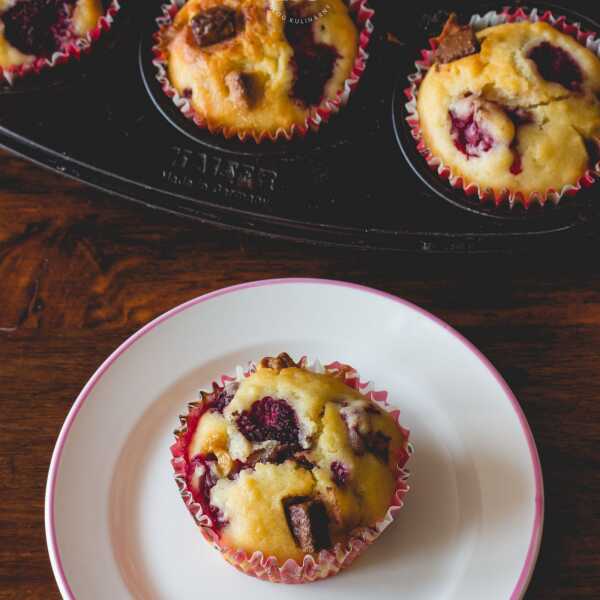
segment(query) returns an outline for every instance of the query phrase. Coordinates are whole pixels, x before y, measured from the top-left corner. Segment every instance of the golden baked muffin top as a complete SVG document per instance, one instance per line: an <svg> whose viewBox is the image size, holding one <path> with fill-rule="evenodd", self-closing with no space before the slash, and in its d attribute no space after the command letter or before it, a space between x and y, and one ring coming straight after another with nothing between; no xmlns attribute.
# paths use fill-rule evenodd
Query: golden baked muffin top
<svg viewBox="0 0 600 600"><path fill-rule="evenodd" d="M25 0L0 0L0 67L7 68L29 64L39 57L49 58L53 53L60 50L64 43L78 37L83 37L95 27L104 11L101 0L45 0L41 1Z"/></svg>
<svg viewBox="0 0 600 600"><path fill-rule="evenodd" d="M260 137L263 132L274 135L280 130L289 131L294 125L304 127L312 107L320 105L322 101L334 98L343 91L345 81L350 77L358 51L358 32L343 0L189 0L175 16L173 24L161 37L161 48L166 60L169 80L180 96L188 98L196 114L203 119L210 130Z"/></svg>
<svg viewBox="0 0 600 600"><path fill-rule="evenodd" d="M252 554L259 550L265 557L274 556L282 563L289 558L301 563L304 557L348 540L352 531L359 526L372 526L385 517L395 490L400 458L407 441L393 417L367 397L344 383L343 379L328 373L319 374L295 364L289 356L284 354L275 359L264 359L257 371L241 381L230 384L218 394L212 395L190 438L188 453L190 487L219 532L222 546Z"/></svg>
<svg viewBox="0 0 600 600"><path fill-rule="evenodd" d="M519 192L525 196L550 190L560 191L564 186L573 185L600 159L598 148L600 137L600 59L574 39L544 22L520 22L490 27L476 33L473 40L466 28L451 28L445 44L436 52L437 62L429 70L418 90L417 106L423 139L429 150L467 184L475 184L484 190Z"/></svg>

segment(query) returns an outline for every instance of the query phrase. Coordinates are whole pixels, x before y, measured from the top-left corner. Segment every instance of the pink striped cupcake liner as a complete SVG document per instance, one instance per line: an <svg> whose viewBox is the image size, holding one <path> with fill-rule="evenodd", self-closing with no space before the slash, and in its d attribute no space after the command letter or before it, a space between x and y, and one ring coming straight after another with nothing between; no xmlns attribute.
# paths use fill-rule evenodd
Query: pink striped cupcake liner
<svg viewBox="0 0 600 600"><path fill-rule="evenodd" d="M334 99L324 99L319 106L312 106L304 123L300 125L295 124L287 129L282 128L275 132L239 132L227 126L213 126L201 115L195 111L189 99L181 95L172 85L168 76L167 57L162 48L163 35L172 24L175 16L181 8L180 0L172 0L162 6L162 16L156 19L158 29L154 36L155 43L152 49L154 58L153 63L156 68L156 78L164 92L186 118L191 119L199 128L208 129L209 133L222 135L227 139L235 137L242 141L254 140L257 144L267 140L274 141L281 139L290 140L294 138L303 138L311 131L318 131L321 126L326 123L346 105L352 92L357 86L366 68L369 57L368 48L374 29L373 20L375 11L367 5L367 0L350 0L349 9L359 29L359 50L350 76L344 83L343 87Z"/></svg>
<svg viewBox="0 0 600 600"><path fill-rule="evenodd" d="M97 40L112 27L116 15L121 9L120 0L111 0L107 9L94 28L84 36L75 37L65 42L60 51L54 52L49 58L37 57L30 63L7 68L0 67L0 79L11 86L17 80L29 75L38 74L46 70L66 63L73 59L79 59L85 54L89 53Z"/></svg>
<svg viewBox="0 0 600 600"><path fill-rule="evenodd" d="M428 148L422 134L417 106L418 90L425 76L434 63L434 54L438 42L432 37L429 41L430 48L421 50L421 59L415 62L416 71L409 76L409 86L403 91L408 101L405 105L407 114L405 118L410 128L418 150L432 170L436 171L441 178L447 180L453 188L462 189L468 197L477 196L482 203L492 203L497 207L505 204L512 208L519 204L527 208L536 204L543 206L548 202L558 205L561 199L566 196L574 196L583 189L591 187L600 176L600 160L588 169L575 184L567 185L560 189L550 189L532 193L526 196L519 192L515 193L507 190L497 191L483 188L473 183L466 182ZM555 16L551 10L539 11L535 8L528 12L521 8L514 9L507 7L500 12L491 11L483 15L475 15L471 17L470 24L477 31L500 24L526 21L535 22L542 21L550 24L560 31L572 37L600 58L600 40L597 33L584 30L579 22L571 23L563 16Z"/></svg>
<svg viewBox="0 0 600 600"><path fill-rule="evenodd" d="M267 556L258 551L251 554L235 548L229 548L221 543L219 533L208 508L196 500L188 482L190 462L187 456L187 449L200 418L209 407L203 397L199 402L189 403L187 414L180 416L181 428L175 431L176 441L171 447L172 464L178 489L185 504L204 538L222 554L223 558L243 573L274 583L298 584L312 582L332 576L351 565L391 524L404 503L404 498L409 490L408 480L409 472L405 466L413 451L409 438L410 432L400 424L400 410L390 410L387 391L377 391L371 382L363 382L356 371L347 365L336 362L323 366L317 361L308 366L307 358L302 358L300 365L316 372L327 373L340 377L350 387L357 390L387 410L393 418L402 434L404 443L397 458L396 484L390 504L384 518L371 526L356 528L345 543L338 543L331 549L321 551L315 559L312 555L306 555L302 564L290 559L281 564L276 557ZM213 383L213 394L221 392L227 384L249 377L257 368L251 363L247 369L238 368L235 377L224 375L219 383Z"/></svg>

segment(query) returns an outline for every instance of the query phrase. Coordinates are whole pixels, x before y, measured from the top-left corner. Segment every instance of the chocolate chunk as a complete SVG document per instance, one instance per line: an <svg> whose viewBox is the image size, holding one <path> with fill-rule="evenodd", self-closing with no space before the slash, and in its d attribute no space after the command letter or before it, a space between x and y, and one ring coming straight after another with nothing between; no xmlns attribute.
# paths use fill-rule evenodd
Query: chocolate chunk
<svg viewBox="0 0 600 600"><path fill-rule="evenodd" d="M242 13L226 7L213 7L196 15L191 19L190 26L195 41L200 47L204 47L213 45L234 37L244 28L245 22L244 17Z"/></svg>
<svg viewBox="0 0 600 600"><path fill-rule="evenodd" d="M287 501L285 507L289 528L298 546L307 554L311 554L332 546L329 532L329 520L325 506L322 501L306 498L294 498Z"/></svg>
<svg viewBox="0 0 600 600"><path fill-rule="evenodd" d="M377 431L375 432L370 432L366 437L366 445L368 450L384 462L388 463L389 453L390 438L381 432Z"/></svg>
<svg viewBox="0 0 600 600"><path fill-rule="evenodd" d="M286 353L281 353L276 357L266 357L261 360L260 366L263 368L267 368L279 371L283 369L288 368L296 367L297 365L291 357Z"/></svg>
<svg viewBox="0 0 600 600"><path fill-rule="evenodd" d="M306 470L311 470L316 466L311 462L303 455L299 455L294 459L298 466Z"/></svg>
<svg viewBox="0 0 600 600"><path fill-rule="evenodd" d="M225 82L229 90L230 96L234 103L245 108L250 108L254 100L254 88L252 76L248 74L232 71L225 78Z"/></svg>
<svg viewBox="0 0 600 600"><path fill-rule="evenodd" d="M480 52L480 43L476 36L474 29L470 26L462 26L458 24L456 14L452 13L447 21L441 34L437 39L438 46L435 51L434 56L436 62L446 64L476 53Z"/></svg>
<svg viewBox="0 0 600 600"><path fill-rule="evenodd" d="M292 456L297 449L296 447L289 444L277 444L275 445L270 445L264 448L255 451L248 457L247 462L251 467L259 463L269 463L280 464Z"/></svg>

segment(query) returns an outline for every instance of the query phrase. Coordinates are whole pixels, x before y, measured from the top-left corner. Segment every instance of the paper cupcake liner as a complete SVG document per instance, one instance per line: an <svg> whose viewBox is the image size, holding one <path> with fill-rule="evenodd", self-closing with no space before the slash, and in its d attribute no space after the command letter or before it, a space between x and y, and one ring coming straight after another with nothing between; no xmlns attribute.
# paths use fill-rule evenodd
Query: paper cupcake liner
<svg viewBox="0 0 600 600"><path fill-rule="evenodd" d="M0 67L0 80L10 85L16 80L30 74L38 74L46 69L64 64L73 58L79 59L82 55L88 53L95 42L100 38L103 33L108 31L112 26L115 16L121 8L120 4L120 0L111 0L109 5L104 14L93 29L84 36L76 37L66 43L63 49L54 53L48 58L36 57L31 63L5 68Z"/></svg>
<svg viewBox="0 0 600 600"><path fill-rule="evenodd" d="M418 89L427 72L434 63L434 52L437 47L436 39L429 39L430 48L421 50L421 59L415 62L416 71L408 77L410 84L403 92L408 100L405 106L407 112L406 121L417 144L418 151L425 159L430 168L436 171L441 178L447 180L452 187L462 189L467 196L477 196L481 202L493 202L496 208L505 203L511 208L518 204L522 204L526 208L534 204L544 205L549 201L557 205L563 196L574 196L584 188L589 188L600 175L600 161L588 169L575 184L568 184L559 190L553 189L543 190L526 195L519 192L485 189L474 183L466 182L428 148L423 138L417 106ZM522 8L512 9L507 7L502 12L490 11L483 15L475 15L471 17L470 24L477 31L496 25L525 21L537 22L542 21L547 22L563 33L567 34L586 47L600 58L600 40L595 32L585 31L579 23L569 23L564 16L555 16L551 10L539 11L533 8L529 13Z"/></svg>
<svg viewBox="0 0 600 600"><path fill-rule="evenodd" d="M323 367L317 360L310 365L305 356L299 363L303 367L319 373L328 373L342 377L347 385L357 390L385 408L395 421L404 438L404 445L399 454L395 489L388 509L384 518L371 526L356 528L347 542L336 544L332 549L320 551L316 559L307 554L301 564L289 558L283 565L273 556L268 557L257 551L252 554L224 546L220 541L220 536L211 516L206 513L202 505L196 501L188 483L188 468L187 449L200 418L209 407L203 400L189 404L189 414L180 416L182 429L175 431L176 441L171 447L173 469L180 494L205 539L221 552L225 559L243 573L271 582L294 584L307 583L332 576L349 566L393 521L396 514L403 506L403 498L409 490L408 480L409 471L404 467L413 451L412 446L408 441L410 432L399 423L400 410L389 410L388 393L384 391L377 391L372 383L361 381L357 372L349 366L336 362ZM228 383L249 377L257 369L253 363L245 370L238 366L235 377L221 376L221 384L213 383L213 390L219 392Z"/></svg>
<svg viewBox="0 0 600 600"><path fill-rule="evenodd" d="M206 129L211 133L223 135L227 139L235 137L244 142L253 139L257 144L265 140L275 141L282 138L288 141L295 137L305 137L309 131L316 131L346 104L365 70L369 56L367 49L374 31L373 18L375 11L367 6L367 0L349 0L349 9L359 29L359 50L351 74L335 98L322 101L320 105L310 107L308 116L302 125L293 124L289 129L281 128L275 132L240 132L231 127L211 124L206 118L195 111L189 99L181 96L171 83L168 76L167 56L162 49L162 35L172 24L175 16L182 6L181 0L172 0L161 7L162 16L156 19L158 29L154 35L153 63L156 68L156 78L164 92L186 118L191 119L199 128Z"/></svg>

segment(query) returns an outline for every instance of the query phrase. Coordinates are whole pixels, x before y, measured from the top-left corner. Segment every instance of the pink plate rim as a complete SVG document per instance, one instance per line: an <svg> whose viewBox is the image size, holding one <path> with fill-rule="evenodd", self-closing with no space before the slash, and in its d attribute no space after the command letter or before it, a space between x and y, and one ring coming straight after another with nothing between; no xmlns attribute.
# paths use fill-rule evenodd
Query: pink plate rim
<svg viewBox="0 0 600 600"><path fill-rule="evenodd" d="M62 596L67 600L76 600L65 574L56 537L54 500L57 477L64 447L72 426L82 406L98 382L117 359L141 338L167 320L196 305L228 294L257 287L304 284L323 285L347 288L380 297L401 304L446 330L480 360L505 393L517 416L527 443L534 472L535 484L535 516L529 545L525 560L510 600L517 600L523 597L531 579L540 549L544 517L544 491L542 471L537 448L529 425L520 404L504 379L488 359L468 340L461 334L439 318L413 303L386 292L358 284L336 280L312 278L283 278L261 280L235 285L210 292L190 300L162 314L144 326L122 343L100 366L88 381L73 404L60 431L52 456L48 474L45 498L45 524L47 545L53 571Z"/></svg>

